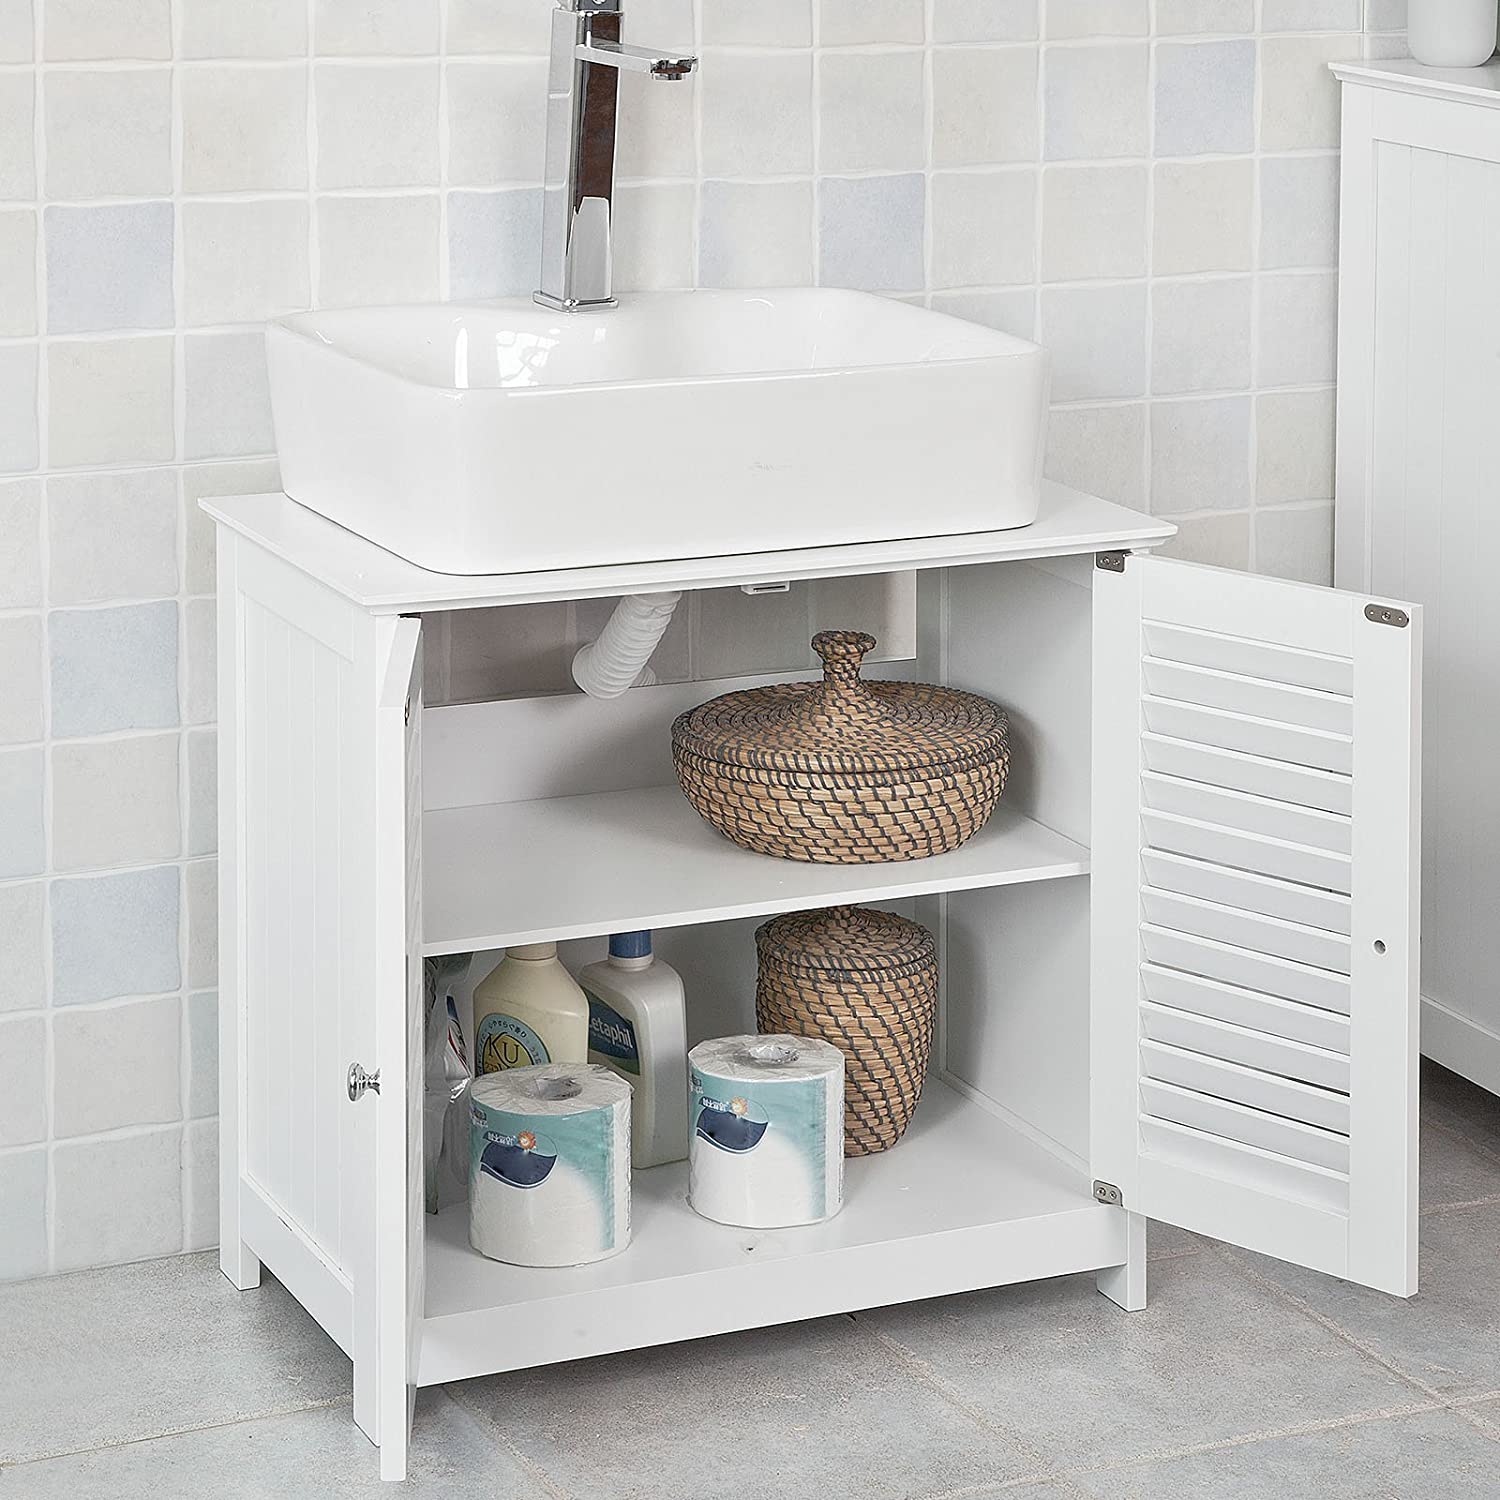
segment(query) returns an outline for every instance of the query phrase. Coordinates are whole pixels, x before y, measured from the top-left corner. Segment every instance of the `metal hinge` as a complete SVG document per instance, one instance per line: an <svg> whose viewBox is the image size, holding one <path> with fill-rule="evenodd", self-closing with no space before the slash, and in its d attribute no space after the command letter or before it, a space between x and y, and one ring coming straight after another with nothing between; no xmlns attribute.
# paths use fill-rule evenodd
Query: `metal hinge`
<svg viewBox="0 0 1500 1500"><path fill-rule="evenodd" d="M1093 1184L1093 1196L1101 1203L1113 1206L1123 1206L1123 1199L1121 1191L1117 1186L1100 1180L1095 1180Z"/></svg>
<svg viewBox="0 0 1500 1500"><path fill-rule="evenodd" d="M1410 624L1408 613L1397 608L1370 603L1366 606L1364 612L1366 618L1374 623L1404 628Z"/></svg>
<svg viewBox="0 0 1500 1500"><path fill-rule="evenodd" d="M378 1095L380 1091L380 1070L376 1069L373 1073L367 1073L361 1064L355 1062L350 1064L347 1076L347 1089L350 1102L357 1102L367 1090Z"/></svg>
<svg viewBox="0 0 1500 1500"><path fill-rule="evenodd" d="M1120 551L1098 552L1095 557L1096 568L1103 571L1118 573L1124 573L1126 564L1127 553Z"/></svg>

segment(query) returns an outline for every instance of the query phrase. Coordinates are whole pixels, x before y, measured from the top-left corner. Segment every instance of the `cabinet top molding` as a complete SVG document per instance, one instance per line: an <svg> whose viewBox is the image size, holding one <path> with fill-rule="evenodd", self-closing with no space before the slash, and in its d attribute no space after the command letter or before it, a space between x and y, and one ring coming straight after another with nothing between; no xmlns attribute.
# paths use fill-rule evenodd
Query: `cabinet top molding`
<svg viewBox="0 0 1500 1500"><path fill-rule="evenodd" d="M961 535L758 552L734 556L627 563L552 571L494 575L454 575L431 572L372 544L277 493L206 500L200 503L208 515L373 614L408 613L620 595L626 593L727 587L750 583L857 575L1118 550L1153 549L1173 537L1175 525L1047 481L1038 520L1024 528Z"/></svg>
<svg viewBox="0 0 1500 1500"><path fill-rule="evenodd" d="M1441 68L1427 66L1408 59L1397 60L1332 62L1329 68L1341 82L1500 109L1500 59L1477 68Z"/></svg>

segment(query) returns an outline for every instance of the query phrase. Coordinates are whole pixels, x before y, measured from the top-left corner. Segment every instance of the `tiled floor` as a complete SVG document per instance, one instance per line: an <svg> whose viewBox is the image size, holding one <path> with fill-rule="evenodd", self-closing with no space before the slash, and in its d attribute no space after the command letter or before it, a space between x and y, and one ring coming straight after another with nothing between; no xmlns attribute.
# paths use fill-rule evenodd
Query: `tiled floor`
<svg viewBox="0 0 1500 1500"><path fill-rule="evenodd" d="M1150 1308L1125 1316L1080 1276L424 1391L419 1402L411 1494L470 1500L893 1500L897 1497L1013 1497L1017 1500L1367 1500L1462 1500L1500 1495L1500 1104L1439 1069L1424 1074L1422 1294L1408 1304L1169 1230L1154 1230ZM0 1500L372 1496L402 1493L377 1481L375 1453L349 1421L349 1364L270 1277L259 1291L237 1295L218 1274L214 1256L196 1256L0 1288Z"/></svg>

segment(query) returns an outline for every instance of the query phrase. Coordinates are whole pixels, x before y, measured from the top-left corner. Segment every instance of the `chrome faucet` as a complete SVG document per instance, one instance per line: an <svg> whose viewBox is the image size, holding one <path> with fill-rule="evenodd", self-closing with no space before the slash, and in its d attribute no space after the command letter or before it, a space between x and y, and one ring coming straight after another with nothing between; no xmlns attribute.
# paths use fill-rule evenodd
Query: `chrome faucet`
<svg viewBox="0 0 1500 1500"><path fill-rule="evenodd" d="M534 300L550 308L569 311L616 307L612 289L612 224L619 78L621 71L643 72L658 80L679 81L696 69L697 59L625 45L621 40L623 0L560 0L553 15L548 100L541 283Z"/></svg>

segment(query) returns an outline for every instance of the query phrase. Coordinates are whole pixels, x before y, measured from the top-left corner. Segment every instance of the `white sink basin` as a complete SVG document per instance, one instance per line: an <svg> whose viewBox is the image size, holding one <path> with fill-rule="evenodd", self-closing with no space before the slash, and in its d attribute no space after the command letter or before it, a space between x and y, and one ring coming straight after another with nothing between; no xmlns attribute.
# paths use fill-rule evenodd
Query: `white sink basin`
<svg viewBox="0 0 1500 1500"><path fill-rule="evenodd" d="M270 386L283 483L289 496L405 559L447 573L509 572L993 530L1030 524L1038 508L1048 382L1045 351L1016 337L882 298L840 290L632 294L612 312L559 314L524 301L307 313L268 328Z"/></svg>

